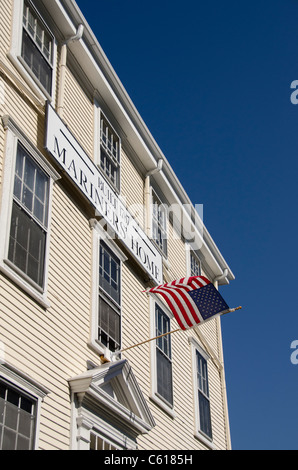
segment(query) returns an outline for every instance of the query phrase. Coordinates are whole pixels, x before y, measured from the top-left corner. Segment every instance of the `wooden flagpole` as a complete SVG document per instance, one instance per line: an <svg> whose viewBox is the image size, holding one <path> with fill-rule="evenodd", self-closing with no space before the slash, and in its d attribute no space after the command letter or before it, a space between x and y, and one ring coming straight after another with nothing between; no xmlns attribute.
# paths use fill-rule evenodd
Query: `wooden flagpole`
<svg viewBox="0 0 298 470"><path fill-rule="evenodd" d="M185 331L180 328L179 328L169 332L159 335L128 347L123 349L119 351L114 351L116 352L112 353L112 356L116 356L126 351L144 344L149 342L160 338L174 333L180 331ZM224 315L231 312L241 309L243 308L240 305L239 307L231 309L229 309L221 314L220 316ZM200 325L201 324L197 324L192 327L187 329L187 330L191 329Z"/></svg>

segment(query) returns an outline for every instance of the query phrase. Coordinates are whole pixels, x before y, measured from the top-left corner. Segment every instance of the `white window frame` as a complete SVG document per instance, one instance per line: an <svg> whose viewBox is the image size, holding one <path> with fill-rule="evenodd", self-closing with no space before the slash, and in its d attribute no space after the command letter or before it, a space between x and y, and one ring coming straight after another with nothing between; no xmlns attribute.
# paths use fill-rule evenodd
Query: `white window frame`
<svg viewBox="0 0 298 470"><path fill-rule="evenodd" d="M122 264L128 259L125 255L102 227L100 223L96 219L92 219L89 221L92 232L92 297L91 301L92 305L91 332L89 345L94 351L100 355L104 355L107 348L97 340L98 332L98 319L99 297L99 263L100 241L104 241L104 242L120 261L120 325L121 323L122 293L122 284L121 280L122 276ZM120 326L120 346L122 342L122 329Z"/></svg>
<svg viewBox="0 0 298 470"><path fill-rule="evenodd" d="M188 340L191 347L192 368L193 382L194 408L194 436L202 443L211 450L215 450L216 448L214 444L213 439L208 436L200 430L199 400L198 396L198 392L199 386L197 378L197 350L201 356L206 360L207 364L207 371L208 371L210 362L210 357L207 353L201 346L194 337L189 337ZM210 406L211 408L210 392L210 388L209 373L208 373L209 391L209 398ZM212 414L210 409L211 417L211 428L212 426Z"/></svg>
<svg viewBox="0 0 298 470"><path fill-rule="evenodd" d="M21 393L28 395L31 399L35 401L36 405L36 415L35 430L34 449L32 450L37 450L39 446L38 444L40 425L40 412L42 403L44 399L50 392L39 384L10 364L4 361L0 365L0 381L1 379L5 382L15 388Z"/></svg>
<svg viewBox="0 0 298 470"><path fill-rule="evenodd" d="M46 308L50 306L47 296L48 276L49 248L51 217L51 205L52 201L53 185L60 177L53 167L48 163L46 159L27 138L15 123L6 115L2 120L6 134L6 139L4 155L3 181L1 191L2 193L0 211L0 238L2 242L0 245L0 270L28 294ZM45 250L44 269L44 280L43 287L38 286L32 281L8 259L9 238L10 234L12 208L13 204L13 196L16 156L19 142L24 147L34 162L46 173L49 178L48 209L48 225Z"/></svg>
<svg viewBox="0 0 298 470"><path fill-rule="evenodd" d="M94 161L95 163L102 173L107 181L119 195L121 191L121 139L118 133L112 125L102 110L98 102L94 99ZM101 141L101 124L102 120L105 120L112 133L117 136L118 142L118 167L117 184L113 183L108 176L101 166L101 150L102 146Z"/></svg>
<svg viewBox="0 0 298 470"><path fill-rule="evenodd" d="M7 55L15 67L39 99L51 102L54 98L56 94L56 86L57 42L54 35L48 25L46 20L40 15L35 6L33 6L34 9L47 30L53 38L53 48L52 55L53 53L52 76L52 88L51 93L48 93L22 57L21 52L22 48L23 26L23 22L24 0L14 0L13 5L12 37L10 50Z"/></svg>
<svg viewBox="0 0 298 470"><path fill-rule="evenodd" d="M156 340L150 342L150 357L151 379L151 384L150 399L154 402L164 411L171 417L174 418L176 417L174 406L174 387L173 366L172 369L172 383L173 403L172 405L161 398L157 392L157 383L156 344ZM156 305L169 317L170 323L170 329L171 327L171 319L173 318L173 314L165 304L155 295L151 294L149 299L150 305L150 337L153 338L156 336L156 325L155 321L156 315ZM173 363L173 356L171 359Z"/></svg>

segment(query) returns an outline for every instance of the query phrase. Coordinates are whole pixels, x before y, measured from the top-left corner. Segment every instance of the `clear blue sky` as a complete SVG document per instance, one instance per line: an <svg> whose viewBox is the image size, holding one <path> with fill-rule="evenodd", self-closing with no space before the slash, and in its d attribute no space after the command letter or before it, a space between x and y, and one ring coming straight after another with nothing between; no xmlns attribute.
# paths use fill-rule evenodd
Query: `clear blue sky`
<svg viewBox="0 0 298 470"><path fill-rule="evenodd" d="M298 79L298 0L203 1L187 0L180 2L171 0L127 1L113 0L106 2L78 0L79 5L119 77L158 144L166 156L194 204L204 204L204 222L237 278L229 286L221 288L221 293L231 306L243 305L243 309L222 318L224 349L232 444L234 449L298 449L298 366L291 363L291 342L298 339L297 272L297 250L298 106L291 103L291 82Z"/></svg>

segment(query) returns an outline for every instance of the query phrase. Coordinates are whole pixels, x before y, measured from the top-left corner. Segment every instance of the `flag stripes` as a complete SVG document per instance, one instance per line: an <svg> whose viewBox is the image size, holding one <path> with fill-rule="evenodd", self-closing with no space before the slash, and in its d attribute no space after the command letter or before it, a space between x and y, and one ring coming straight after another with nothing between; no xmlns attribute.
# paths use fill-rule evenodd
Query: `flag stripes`
<svg viewBox="0 0 298 470"><path fill-rule="evenodd" d="M192 276L190 277L186 277L164 284L151 288L148 292L160 294L163 298L172 312L178 323L181 329L185 330L201 323L213 316L219 313L218 309L218 305L223 306L223 310L228 307L218 292L207 278L203 276ZM211 287L214 288L214 292L208 293L208 296L194 296L189 294L190 292L194 293L200 289L204 289L207 285L209 291ZM200 310L200 301L202 310L204 309L204 314L203 316ZM213 307L216 303L216 309Z"/></svg>

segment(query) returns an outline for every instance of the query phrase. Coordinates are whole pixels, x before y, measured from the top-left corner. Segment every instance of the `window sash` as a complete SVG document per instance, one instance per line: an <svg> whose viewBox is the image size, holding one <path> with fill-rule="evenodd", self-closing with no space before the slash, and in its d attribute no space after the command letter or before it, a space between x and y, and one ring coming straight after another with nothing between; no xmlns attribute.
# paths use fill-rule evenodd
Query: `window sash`
<svg viewBox="0 0 298 470"><path fill-rule="evenodd" d="M53 62L53 52L54 38L47 28L38 14L29 3L24 2L22 39L22 44L21 55L25 63L44 88L47 93L51 94L52 88Z"/></svg>
<svg viewBox="0 0 298 470"><path fill-rule="evenodd" d="M120 350L121 334L121 306L120 261L113 253L104 242L101 241L99 251L99 284L98 307L98 324L97 337L99 342L112 351Z"/></svg>
<svg viewBox="0 0 298 470"><path fill-rule="evenodd" d="M37 225L35 221L30 218L14 201L13 203L9 243L8 259L34 282L41 287L43 286L44 278L45 253L46 245L46 233L42 228Z"/></svg>
<svg viewBox="0 0 298 470"><path fill-rule="evenodd" d="M154 192L152 195L152 237L155 242L164 254L167 257L167 215L165 207L161 203Z"/></svg>
<svg viewBox="0 0 298 470"><path fill-rule="evenodd" d="M171 348L171 339L170 334L156 339L156 384L157 382L156 389L157 395L164 400L171 406L173 405L172 369ZM155 318L156 336L162 335L170 331L170 319L156 303L155 312Z"/></svg>
<svg viewBox="0 0 298 470"><path fill-rule="evenodd" d="M190 254L190 275L193 276L200 276L201 274L201 265L200 261L194 252L191 251Z"/></svg>

